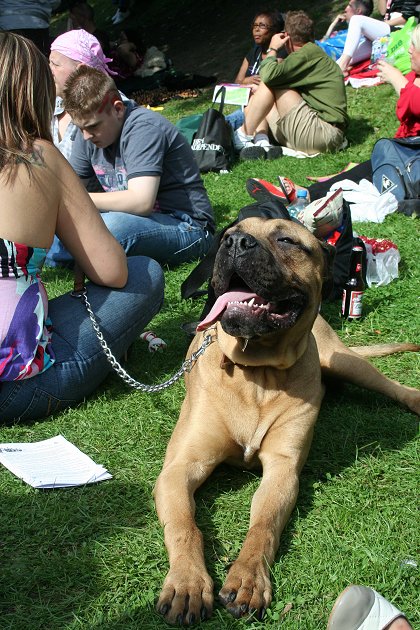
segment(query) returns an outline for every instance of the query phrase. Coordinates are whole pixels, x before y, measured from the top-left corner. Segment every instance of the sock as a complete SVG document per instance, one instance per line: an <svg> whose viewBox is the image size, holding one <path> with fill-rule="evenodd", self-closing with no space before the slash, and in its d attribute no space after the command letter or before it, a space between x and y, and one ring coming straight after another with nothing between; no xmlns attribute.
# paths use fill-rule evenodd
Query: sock
<svg viewBox="0 0 420 630"><path fill-rule="evenodd" d="M260 132L255 135L254 139L254 143L256 146L260 146L264 148L267 147L267 148L271 146L267 133Z"/></svg>

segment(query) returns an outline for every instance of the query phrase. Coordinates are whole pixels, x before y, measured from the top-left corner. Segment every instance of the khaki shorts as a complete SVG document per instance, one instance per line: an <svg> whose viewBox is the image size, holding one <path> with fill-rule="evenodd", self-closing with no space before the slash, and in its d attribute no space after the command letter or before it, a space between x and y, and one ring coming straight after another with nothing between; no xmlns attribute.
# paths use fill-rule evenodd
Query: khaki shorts
<svg viewBox="0 0 420 630"><path fill-rule="evenodd" d="M281 119L268 116L268 121L271 133L277 142L281 145L309 154L330 152L334 152L340 149L345 139L343 131L331 124L321 119L316 111L310 108L304 100L300 104L291 109L285 117Z"/></svg>

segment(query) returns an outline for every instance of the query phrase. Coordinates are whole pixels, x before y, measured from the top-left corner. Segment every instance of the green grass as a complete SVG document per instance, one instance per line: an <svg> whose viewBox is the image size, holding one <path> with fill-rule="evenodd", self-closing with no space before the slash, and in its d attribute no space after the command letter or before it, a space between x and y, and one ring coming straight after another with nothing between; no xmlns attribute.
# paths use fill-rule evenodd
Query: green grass
<svg viewBox="0 0 420 630"><path fill-rule="evenodd" d="M129 389L113 374L88 401L76 408L39 422L0 428L0 442L43 440L60 433L110 470L115 478L102 484L59 491L37 491L24 484L5 469L0 469L1 516L0 627L6 630L154 630L168 627L154 611L154 604L167 569L163 535L154 510L152 491L185 390L182 381L160 394L145 394ZM350 583L362 583L376 588L407 613L415 626L418 621L418 569L404 562L412 557L419 563L417 502L419 482L417 426L416 417L383 397L350 387L327 393L316 429L312 450L302 474L300 494L272 570L274 597L264 627L287 630L322 630L337 594ZM375 139L395 132L395 95L387 85L374 88L348 91L350 115L349 148L340 154L299 161L288 157L279 161L237 164L229 175L209 174L204 178L220 227L235 217L239 209L250 202L243 184L250 175L274 181L279 173L305 185L307 175L322 175L337 172L349 162L368 159ZM366 223L353 226L362 235L394 239L401 251L400 278L385 287L366 290L364 319L357 323L343 323L338 316L339 303L325 304L322 312L348 345L419 339L418 222L396 213L379 225ZM222 466L197 494L197 520L204 533L208 567L219 590L230 562L236 558L248 526L250 501L259 483L259 475ZM194 265L188 265L166 272L166 302L151 326L169 344L165 353L150 356L145 343L137 342L128 362L128 371L144 383L157 383L171 376L182 362L188 344L179 324L198 318L203 302L180 301L179 286ZM418 359L414 353L378 359L374 363L389 376L413 386L419 383ZM196 100L166 103L164 113L170 120L208 107L208 93ZM207 629L260 628L261 624L236 621L216 604L213 619L205 624ZM51 298L71 288L71 276L66 272L48 271L45 277Z"/></svg>

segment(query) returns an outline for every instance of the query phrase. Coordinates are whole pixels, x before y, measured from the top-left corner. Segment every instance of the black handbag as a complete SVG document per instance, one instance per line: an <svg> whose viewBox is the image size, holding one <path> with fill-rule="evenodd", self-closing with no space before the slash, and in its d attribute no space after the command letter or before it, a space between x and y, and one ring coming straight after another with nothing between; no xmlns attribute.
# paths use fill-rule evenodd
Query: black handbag
<svg viewBox="0 0 420 630"><path fill-rule="evenodd" d="M204 114L199 127L197 131L194 135L191 147L199 168L200 172L205 173L215 171L228 170L234 159L235 154L233 144L233 131L223 114L226 89L223 85L214 97L215 102L220 94L221 97L219 108L211 107Z"/></svg>

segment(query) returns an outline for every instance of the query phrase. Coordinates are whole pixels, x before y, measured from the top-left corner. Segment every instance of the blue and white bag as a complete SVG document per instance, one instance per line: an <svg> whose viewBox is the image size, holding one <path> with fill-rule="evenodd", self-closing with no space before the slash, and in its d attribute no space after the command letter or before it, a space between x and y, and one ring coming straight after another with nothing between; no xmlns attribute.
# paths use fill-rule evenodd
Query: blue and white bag
<svg viewBox="0 0 420 630"><path fill-rule="evenodd" d="M371 159L373 175L373 183L380 193L392 192L399 202L406 199L420 199L420 137L381 139L376 142L373 149Z"/></svg>

